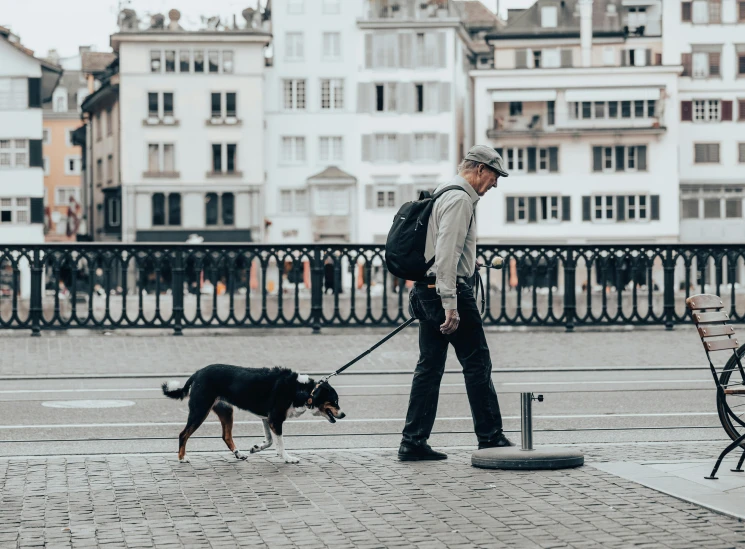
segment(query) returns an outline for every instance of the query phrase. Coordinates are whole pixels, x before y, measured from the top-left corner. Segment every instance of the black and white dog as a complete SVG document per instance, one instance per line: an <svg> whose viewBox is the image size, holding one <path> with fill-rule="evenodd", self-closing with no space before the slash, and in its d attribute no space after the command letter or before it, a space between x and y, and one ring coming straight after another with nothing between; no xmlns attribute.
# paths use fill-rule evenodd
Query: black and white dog
<svg viewBox="0 0 745 549"><path fill-rule="evenodd" d="M260 452L273 444L272 433L276 436L278 455L288 463L298 463L297 459L289 455L285 450L282 433L284 420L299 416L309 409L314 415L326 417L331 424L346 416L339 406L337 393L327 381L316 383L306 375L297 373L285 368L247 368L229 365L215 364L200 369L191 376L182 388L177 388L173 382L161 385L164 395L170 398L179 399L189 396L189 414L186 426L179 436L179 461L188 462L186 455L186 442L205 420L211 410L218 416L222 425L223 440L237 459L245 460L248 456L237 450L232 437L233 415L233 406L259 416L263 422L265 438L262 444L253 446L249 453Z"/></svg>

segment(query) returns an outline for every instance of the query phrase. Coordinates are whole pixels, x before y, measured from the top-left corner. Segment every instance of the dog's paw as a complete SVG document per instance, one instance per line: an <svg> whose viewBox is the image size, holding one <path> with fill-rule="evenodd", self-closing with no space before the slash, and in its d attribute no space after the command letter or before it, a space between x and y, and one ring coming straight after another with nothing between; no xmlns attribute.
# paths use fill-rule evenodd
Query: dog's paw
<svg viewBox="0 0 745 549"><path fill-rule="evenodd" d="M295 464L299 463L299 459L296 458L286 453L283 457L285 463Z"/></svg>
<svg viewBox="0 0 745 549"><path fill-rule="evenodd" d="M242 460L246 460L248 458L248 454L244 454L238 450L237 449L234 453L236 459Z"/></svg>
<svg viewBox="0 0 745 549"><path fill-rule="evenodd" d="M182 463L190 463L190 460L188 456L184 456L183 458L179 458L179 462Z"/></svg>
<svg viewBox="0 0 745 549"><path fill-rule="evenodd" d="M258 445L254 445L249 451L251 454L256 453L261 451L263 449Z"/></svg>

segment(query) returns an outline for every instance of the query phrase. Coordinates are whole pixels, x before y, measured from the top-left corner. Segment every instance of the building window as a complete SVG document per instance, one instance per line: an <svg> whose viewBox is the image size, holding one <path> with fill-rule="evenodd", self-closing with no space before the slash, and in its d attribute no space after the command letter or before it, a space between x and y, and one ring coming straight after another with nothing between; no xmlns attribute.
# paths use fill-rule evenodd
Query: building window
<svg viewBox="0 0 745 549"><path fill-rule="evenodd" d="M228 174L237 173L237 144L212 144L212 174L226 173Z"/></svg>
<svg viewBox="0 0 745 549"><path fill-rule="evenodd" d="M234 225L234 197L233 193L224 193L220 194L214 193L207 193L205 200L205 222L207 226L230 226Z"/></svg>
<svg viewBox="0 0 745 549"><path fill-rule="evenodd" d="M156 193L152 195L152 226L181 226L181 195L178 193L172 193L168 195L166 208L166 196L162 193Z"/></svg>
<svg viewBox="0 0 745 549"><path fill-rule="evenodd" d="M45 146L51 144L51 132L50 130L45 128L44 130L43 128L43 135L42 142Z"/></svg>
<svg viewBox="0 0 745 549"><path fill-rule="evenodd" d="M150 174L175 174L175 156L173 144L148 144L148 168L147 172Z"/></svg>
<svg viewBox="0 0 745 549"><path fill-rule="evenodd" d="M541 9L541 27L546 28L555 28L557 25L558 8L555 6L543 6Z"/></svg>
<svg viewBox="0 0 745 549"><path fill-rule="evenodd" d="M180 68L180 73L187 73L191 72L191 52L187 50L183 50L179 52Z"/></svg>
<svg viewBox="0 0 745 549"><path fill-rule="evenodd" d="M699 219L699 199L683 199L681 202L681 219Z"/></svg>
<svg viewBox="0 0 745 549"><path fill-rule="evenodd" d="M226 108L226 118L237 118L237 96L236 92L226 92L226 102L225 100Z"/></svg>
<svg viewBox="0 0 745 549"><path fill-rule="evenodd" d="M396 208L397 204L396 193L395 189L391 189L389 190L379 190L375 191L375 206L377 209Z"/></svg>
<svg viewBox="0 0 745 549"><path fill-rule="evenodd" d="M509 107L510 116L521 116L523 112L523 106L522 102L510 102Z"/></svg>
<svg viewBox="0 0 745 549"><path fill-rule="evenodd" d="M28 94L29 88L28 78L12 78L2 77L0 80L0 111L9 110L26 110L29 106L29 98Z"/></svg>
<svg viewBox="0 0 745 549"><path fill-rule="evenodd" d="M697 186L684 184L681 188L681 219L742 219L743 210L742 203L745 186L741 185L726 186L706 185Z"/></svg>
<svg viewBox="0 0 745 549"><path fill-rule="evenodd" d="M397 143L398 142L396 134L377 134L375 137L375 145L374 149L375 155L374 161L378 162L396 162L399 153Z"/></svg>
<svg viewBox="0 0 745 549"><path fill-rule="evenodd" d="M4 223L27 224L30 222L30 202L28 198L0 198L0 224Z"/></svg>
<svg viewBox="0 0 745 549"><path fill-rule="evenodd" d="M396 112L397 83L393 82L388 83L375 85L376 93L376 112Z"/></svg>
<svg viewBox="0 0 745 549"><path fill-rule="evenodd" d="M322 37L323 43L323 61L337 61L341 59L341 33L337 32L324 32Z"/></svg>
<svg viewBox="0 0 745 549"><path fill-rule="evenodd" d="M738 143L738 162L741 163L745 163L745 143Z"/></svg>
<svg viewBox="0 0 745 549"><path fill-rule="evenodd" d="M741 77L745 76L745 44L737 44L736 47L737 66L736 71L738 77ZM741 6L745 6L745 2L743 2Z"/></svg>
<svg viewBox="0 0 745 549"><path fill-rule="evenodd" d="M59 87L53 92L53 112L66 112L68 109L68 100L67 89Z"/></svg>
<svg viewBox="0 0 745 549"><path fill-rule="evenodd" d="M594 196L594 208L593 219L596 221L613 221L615 218L615 196Z"/></svg>
<svg viewBox="0 0 745 549"><path fill-rule="evenodd" d="M440 156L438 145L437 134L433 133L418 133L414 135L414 151L413 161L438 161Z"/></svg>
<svg viewBox="0 0 745 549"><path fill-rule="evenodd" d="M285 61L302 61L304 58L304 37L303 33L295 32L288 32L285 36Z"/></svg>
<svg viewBox="0 0 745 549"><path fill-rule="evenodd" d="M106 132L107 136L111 136L113 133L113 125L112 108L107 108L105 112L106 126Z"/></svg>
<svg viewBox="0 0 745 549"><path fill-rule="evenodd" d="M66 155L64 162L64 171L65 175L81 175L81 159L80 155Z"/></svg>
<svg viewBox="0 0 745 549"><path fill-rule="evenodd" d="M79 193L80 189L76 187L57 187L55 190L55 205L59 206L69 204L72 198L75 202L79 202Z"/></svg>
<svg viewBox="0 0 745 549"><path fill-rule="evenodd" d="M306 160L306 154L305 137L282 137L281 156L281 164L303 164Z"/></svg>
<svg viewBox="0 0 745 549"><path fill-rule="evenodd" d="M43 169L45 177L50 175L50 160L48 156L44 156L43 159Z"/></svg>
<svg viewBox="0 0 745 549"><path fill-rule="evenodd" d="M209 73L219 73L219 52L216 50L208 50L208 61Z"/></svg>
<svg viewBox="0 0 745 549"><path fill-rule="evenodd" d="M647 171L648 167L647 160L647 145L641 145L639 146L597 146L593 147L593 171L598 172L643 171Z"/></svg>
<svg viewBox="0 0 745 549"><path fill-rule="evenodd" d="M306 81L303 79L299 79L295 80L284 80L283 84L284 92L284 110L305 110L306 106Z"/></svg>
<svg viewBox="0 0 745 549"><path fill-rule="evenodd" d="M322 162L343 162L343 140L341 136L327 137L323 136L319 138L319 160Z"/></svg>
<svg viewBox="0 0 745 549"><path fill-rule="evenodd" d="M165 73L172 73L176 71L176 52L172 50L165 50Z"/></svg>
<svg viewBox="0 0 745 549"><path fill-rule="evenodd" d="M96 181L98 187L102 186L103 182L103 159L98 159L96 163Z"/></svg>
<svg viewBox="0 0 745 549"><path fill-rule="evenodd" d="M106 206L105 210L106 212L106 216L105 225L109 228L115 228L120 226L121 222L121 201L119 196L106 196L105 200Z"/></svg>
<svg viewBox="0 0 745 549"><path fill-rule="evenodd" d="M0 169L5 168L25 168L29 167L29 149L28 140L24 139L0 139Z"/></svg>
<svg viewBox="0 0 745 549"><path fill-rule="evenodd" d="M232 74L234 69L233 54L233 50L223 50L222 53L222 70L223 74Z"/></svg>
<svg viewBox="0 0 745 549"><path fill-rule="evenodd" d="M349 204L349 193L347 189L342 187L331 187L323 188L317 188L314 193L315 197L314 206L314 214L320 216L344 216L349 215L350 211Z"/></svg>
<svg viewBox="0 0 745 549"><path fill-rule="evenodd" d="M194 73L204 73L204 51L194 51Z"/></svg>
<svg viewBox="0 0 745 549"><path fill-rule="evenodd" d="M702 122L721 121L721 100L693 100L693 120L697 122Z"/></svg>
<svg viewBox="0 0 745 549"><path fill-rule="evenodd" d="M287 14L304 14L304 6L305 0L288 0L287 5Z"/></svg>
<svg viewBox="0 0 745 549"><path fill-rule="evenodd" d="M599 120L613 119L624 118L637 118L641 119L652 118L656 115L656 100L636 100L634 101L606 101L584 102L569 102L569 118L588 120L592 119Z"/></svg>
<svg viewBox="0 0 745 549"><path fill-rule="evenodd" d="M151 50L150 55L150 67L152 73L157 73L161 72L161 67L162 65L161 60L162 52L159 50Z"/></svg>
<svg viewBox="0 0 745 549"><path fill-rule="evenodd" d="M286 214L299 213L307 213L308 209L308 204L307 191L304 189L296 189L292 190L280 190L280 213Z"/></svg>
<svg viewBox="0 0 745 549"><path fill-rule="evenodd" d="M110 185L113 181L113 155L109 154L107 158L107 164L106 171L107 183Z"/></svg>
<svg viewBox="0 0 745 549"><path fill-rule="evenodd" d="M225 92L223 102L223 93L219 92L213 92L211 95L211 120L218 120L226 118L233 119L237 118L237 96L235 92ZM225 110L223 113L223 104L225 106Z"/></svg>
<svg viewBox="0 0 745 549"><path fill-rule="evenodd" d="M324 14L336 14L340 13L341 9L341 0L323 0L323 6L322 10Z"/></svg>
<svg viewBox="0 0 745 549"><path fill-rule="evenodd" d="M701 78L720 77L720 71L721 48L720 45L716 51L710 51L708 48L703 51L696 51L696 46L693 46L692 61L692 78Z"/></svg>
<svg viewBox="0 0 745 549"><path fill-rule="evenodd" d="M96 141L101 141L102 137L102 127L101 112L97 112L95 116L94 126L95 126ZM71 141L68 137L68 142L72 142ZM72 130L67 130L70 131Z"/></svg>
<svg viewBox="0 0 745 549"><path fill-rule="evenodd" d="M438 32L418 32L415 37L415 51L416 67L433 68L437 67L439 55L438 52ZM382 45L385 58L385 67L392 68L396 66L395 56L398 52L399 45L396 41L397 36L394 34L390 34L385 37ZM400 54L408 57L411 52L405 51Z"/></svg>
<svg viewBox="0 0 745 549"><path fill-rule="evenodd" d="M720 160L719 153L720 144L716 143L696 143L694 146L694 163L698 164L703 163L719 163Z"/></svg>
<svg viewBox="0 0 745 549"><path fill-rule="evenodd" d="M326 110L342 110L344 107L344 81L341 79L321 79L321 109Z"/></svg>
<svg viewBox="0 0 745 549"><path fill-rule="evenodd" d="M558 223L562 221L570 221L570 197L550 196L533 196L527 197L523 196L515 197L508 196L506 199L506 223Z"/></svg>
<svg viewBox="0 0 745 549"><path fill-rule="evenodd" d="M525 149L519 148L507 148L506 151L508 170L513 171L517 173L525 171Z"/></svg>

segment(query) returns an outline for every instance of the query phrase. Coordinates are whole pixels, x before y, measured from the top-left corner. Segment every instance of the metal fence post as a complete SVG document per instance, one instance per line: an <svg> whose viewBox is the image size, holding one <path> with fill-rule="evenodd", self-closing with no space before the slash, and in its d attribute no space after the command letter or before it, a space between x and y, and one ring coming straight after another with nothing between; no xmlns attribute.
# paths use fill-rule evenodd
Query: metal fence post
<svg viewBox="0 0 745 549"><path fill-rule="evenodd" d="M172 290L173 308L174 336L183 336L182 327L184 306L184 295L183 291L184 281L184 271L182 250L177 247L174 251L172 270Z"/></svg>
<svg viewBox="0 0 745 549"><path fill-rule="evenodd" d="M667 330L672 330L674 325L675 300L674 287L674 270L675 266L672 255L674 250L668 246L666 250L664 262L664 306L665 326Z"/></svg>
<svg viewBox="0 0 745 549"><path fill-rule="evenodd" d="M566 248L566 257L564 265L564 311L565 327L567 332L572 332L574 329L574 323L576 315L576 284L575 280L576 266L576 261L573 248Z"/></svg>
<svg viewBox="0 0 745 549"><path fill-rule="evenodd" d="M30 305L29 310L33 337L39 337L41 333L42 301L43 284L42 279L43 266L41 256L43 250L36 248L33 253L33 258L31 263L30 292Z"/></svg>
<svg viewBox="0 0 745 549"><path fill-rule="evenodd" d="M521 393L521 436L522 450L533 450L532 408L533 393L525 393Z"/></svg>
<svg viewBox="0 0 745 549"><path fill-rule="evenodd" d="M313 261L311 271L311 305L312 325L313 333L316 334L320 333L321 329L323 291L322 287L323 281L323 267L322 250L320 246L314 246L313 257Z"/></svg>

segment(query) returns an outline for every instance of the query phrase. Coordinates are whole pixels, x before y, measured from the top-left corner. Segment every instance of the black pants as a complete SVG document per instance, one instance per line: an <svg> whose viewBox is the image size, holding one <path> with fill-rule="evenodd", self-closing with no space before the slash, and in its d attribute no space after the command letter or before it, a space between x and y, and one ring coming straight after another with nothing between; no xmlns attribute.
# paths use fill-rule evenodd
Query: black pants
<svg viewBox="0 0 745 549"><path fill-rule="evenodd" d="M430 436L436 416L441 379L444 373L449 343L453 345L458 359L462 367L476 435L479 443L486 443L496 439L502 432L502 420L497 396L491 378L492 367L482 321L471 286L459 283L457 305L460 321L459 327L452 335L441 334L440 327L446 316L435 288L428 288L424 285L416 285L410 294L410 312L419 319L419 340L420 356L413 378L409 405L403 435L403 442L413 445L424 444Z"/></svg>

